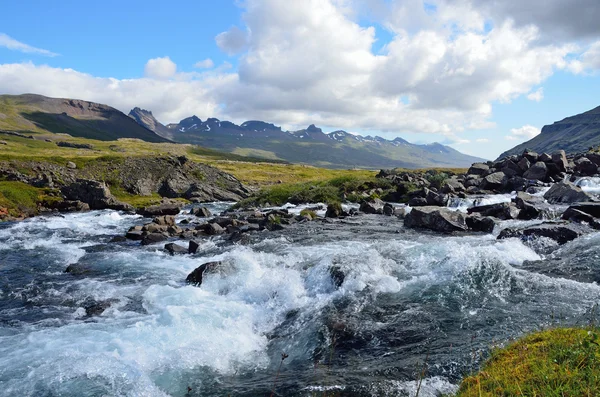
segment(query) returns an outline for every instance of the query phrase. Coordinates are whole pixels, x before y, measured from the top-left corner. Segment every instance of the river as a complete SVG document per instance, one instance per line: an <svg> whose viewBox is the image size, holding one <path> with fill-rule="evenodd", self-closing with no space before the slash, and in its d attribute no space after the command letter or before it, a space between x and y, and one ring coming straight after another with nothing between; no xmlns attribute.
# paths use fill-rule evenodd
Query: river
<svg viewBox="0 0 600 397"><path fill-rule="evenodd" d="M33 218L17 223L0 223L0 396L269 396L274 386L277 396L415 396L435 396L454 392L464 375L477 370L491 348L527 332L554 325L585 324L592 320L600 295L600 251L600 233L592 233L559 247L546 238L525 243L517 239L495 240L502 227L531 224L541 221L501 221L493 234L442 235L404 228L402 219L369 214L344 219L296 224L276 232L255 232L243 243L234 244L223 237L205 238L196 254L172 256L162 251L163 244L140 247L139 242L108 242L145 219L109 210L92 212ZM204 262L223 261L217 273L206 276L200 288L184 284L185 276ZM452 203L458 211L471 205L510 200L510 195ZM111 304L101 315L87 316L85 307L95 302ZM86 273L78 275L63 272L73 262L85 267ZM599 180L577 181L586 190L598 189ZM229 203L212 203L207 206L214 213L227 209ZM336 288L331 270L343 275L343 282Z"/></svg>

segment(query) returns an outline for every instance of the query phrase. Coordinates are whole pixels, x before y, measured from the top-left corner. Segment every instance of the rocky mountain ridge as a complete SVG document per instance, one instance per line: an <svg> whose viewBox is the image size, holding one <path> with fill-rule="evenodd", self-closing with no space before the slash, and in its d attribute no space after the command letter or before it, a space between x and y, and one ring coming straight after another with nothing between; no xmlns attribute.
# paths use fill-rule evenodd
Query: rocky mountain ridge
<svg viewBox="0 0 600 397"><path fill-rule="evenodd" d="M59 98L51 98L35 94L25 94L21 95L0 95L0 130L13 131L19 133L28 133L32 132L68 134L75 137L108 141L123 138L135 138L154 143L167 142L169 141L142 125L118 110L107 105L77 99Z"/></svg>
<svg viewBox="0 0 600 397"><path fill-rule="evenodd" d="M177 123L164 126L154 118L146 119L139 117L140 111L133 109L130 115L143 125L166 137L165 129L171 132L168 136L176 142L197 144L209 148L241 154L335 168L380 168L397 167L416 168L439 167L466 167L472 163L483 159L463 154L450 147L437 143L422 145L412 144L401 138L389 140L376 136L362 136L341 130L325 133L313 124L304 129L295 131L285 131L280 127L263 121L251 120L238 125L234 123L213 118L203 121L196 116L186 118ZM151 112L146 112L145 117L151 116Z"/></svg>
<svg viewBox="0 0 600 397"><path fill-rule="evenodd" d="M501 154L497 159L501 159L511 155L516 155L521 153L527 149L541 153L546 152L551 153L557 150L563 150L569 154L573 154L586 152L591 147L596 147L600 145L600 106L589 111L573 116L564 119L543 127L540 134L529 140Z"/></svg>

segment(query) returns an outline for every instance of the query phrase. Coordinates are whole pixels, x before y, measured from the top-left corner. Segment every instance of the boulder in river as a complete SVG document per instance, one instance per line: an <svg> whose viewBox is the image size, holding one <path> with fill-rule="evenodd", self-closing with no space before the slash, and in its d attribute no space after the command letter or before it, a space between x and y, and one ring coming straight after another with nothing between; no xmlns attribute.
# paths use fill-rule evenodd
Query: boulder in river
<svg viewBox="0 0 600 397"><path fill-rule="evenodd" d="M161 204L145 207L137 211L138 214L147 217L153 217L167 215L178 215L183 205L180 203L161 203Z"/></svg>
<svg viewBox="0 0 600 397"><path fill-rule="evenodd" d="M177 254L183 254L188 253L188 249L184 247L174 243L169 243L165 244L164 249L172 255Z"/></svg>
<svg viewBox="0 0 600 397"><path fill-rule="evenodd" d="M538 180L542 181L546 179L548 171L546 164L542 161L538 161L531 166L523 175L524 178L531 180Z"/></svg>
<svg viewBox="0 0 600 397"><path fill-rule="evenodd" d="M566 157L566 154L564 150L560 150L552 154L552 162L557 166L561 173L562 172L566 172L568 167L568 161Z"/></svg>
<svg viewBox="0 0 600 397"><path fill-rule="evenodd" d="M410 228L423 228L446 233L457 231L466 231L468 228L466 224L464 214L441 207L429 206L413 208L404 218L404 226Z"/></svg>
<svg viewBox="0 0 600 397"><path fill-rule="evenodd" d="M523 192L517 192L517 196L514 200L516 207L520 209L520 212L518 217L519 219L528 220L541 218L549 214L551 210L549 205L545 203L544 199L540 197L531 195L527 193Z"/></svg>
<svg viewBox="0 0 600 397"><path fill-rule="evenodd" d="M487 164L483 163L474 163L469 169L467 173L469 175L480 175L480 176L484 175L489 171L489 167Z"/></svg>
<svg viewBox="0 0 600 397"><path fill-rule="evenodd" d="M493 218L487 216L483 217L475 215L466 217L466 224L470 230L488 233L492 233L496 224Z"/></svg>
<svg viewBox="0 0 600 397"><path fill-rule="evenodd" d="M325 218L336 218L340 217L344 215L344 212L340 203L336 202L332 203L330 203L327 207Z"/></svg>
<svg viewBox="0 0 600 397"><path fill-rule="evenodd" d="M202 284L204 272L208 272L213 271L223 263L216 260L216 262L211 262L205 263L201 265L191 272L186 278L186 283L196 285L194 286L199 286Z"/></svg>
<svg viewBox="0 0 600 397"><path fill-rule="evenodd" d="M579 187L570 182L560 182L555 184L544 194L544 198L551 204L567 204L579 202L587 202L593 199Z"/></svg>
<svg viewBox="0 0 600 397"><path fill-rule="evenodd" d="M507 180L507 176L502 171L498 171L488 175L484 177L480 186L482 189L489 190L493 191L502 189L505 184Z"/></svg>
<svg viewBox="0 0 600 397"><path fill-rule="evenodd" d="M209 217L212 215L209 209L205 207L200 207L198 208L193 208L190 210L190 214L199 217Z"/></svg>
<svg viewBox="0 0 600 397"><path fill-rule="evenodd" d="M573 204L568 208L567 212L570 208L571 209L577 210L590 215L596 218L600 218L600 202L580 202L578 203Z"/></svg>
<svg viewBox="0 0 600 397"><path fill-rule="evenodd" d="M361 211L368 214L383 214L383 212L384 202L380 199L376 198L368 201L364 201L360 206L360 211Z"/></svg>
<svg viewBox="0 0 600 397"><path fill-rule="evenodd" d="M141 244L144 245L149 245L153 244L167 240L168 237L166 236L162 233L158 233L154 232L156 233L150 233L143 237Z"/></svg>
<svg viewBox="0 0 600 397"><path fill-rule="evenodd" d="M547 222L542 224L521 228L507 228L501 231L497 238L502 239L514 237L525 239L539 237L545 237L554 240L559 244L564 244L575 239L580 236L590 231L589 228L579 225L571 223L557 223Z"/></svg>
<svg viewBox="0 0 600 397"><path fill-rule="evenodd" d="M468 209L468 214L478 213L482 216L489 216L505 220L516 219L519 215L520 210L512 203L508 203L504 202L502 203L498 203L480 206L472 207Z"/></svg>

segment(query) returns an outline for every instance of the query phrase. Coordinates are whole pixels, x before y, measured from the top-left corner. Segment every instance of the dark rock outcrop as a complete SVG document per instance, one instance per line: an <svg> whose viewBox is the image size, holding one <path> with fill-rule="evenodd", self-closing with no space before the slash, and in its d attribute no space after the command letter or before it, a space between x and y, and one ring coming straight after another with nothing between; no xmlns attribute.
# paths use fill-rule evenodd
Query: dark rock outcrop
<svg viewBox="0 0 600 397"><path fill-rule="evenodd" d="M211 262L205 263L198 267L189 274L186 278L186 283L191 284L196 286L200 286L202 284L203 278L204 273L214 271L218 267L222 265L222 262Z"/></svg>
<svg viewBox="0 0 600 397"><path fill-rule="evenodd" d="M445 233L449 233L457 231L466 231L468 228L466 224L465 217L462 213L456 211L452 211L445 208L430 206L413 208L404 218L404 226L410 228L423 228Z"/></svg>
<svg viewBox="0 0 600 397"><path fill-rule="evenodd" d="M137 211L138 214L147 217L153 217L167 215L178 215L180 212L184 204L177 202L175 203L164 203L156 205L145 207Z"/></svg>
<svg viewBox="0 0 600 397"><path fill-rule="evenodd" d="M362 202L359 209L362 212L369 214L383 214L383 208L385 203L381 200L377 198L371 200Z"/></svg>
<svg viewBox="0 0 600 397"><path fill-rule="evenodd" d="M544 198L551 204L566 204L591 201L593 199L579 187L569 182L560 182L555 184L544 194Z"/></svg>
<svg viewBox="0 0 600 397"><path fill-rule="evenodd" d="M498 239L517 237L525 240L530 238L545 237L554 240L559 244L564 244L575 239L589 231L589 229L582 226L570 223L544 223L542 224L536 225L524 228L507 228L501 231L498 237Z"/></svg>
<svg viewBox="0 0 600 397"><path fill-rule="evenodd" d="M131 211L134 209L131 205L121 202L114 197L105 183L92 180L84 180L80 179L62 188L61 191L67 200L80 201L88 204L91 209L109 209Z"/></svg>

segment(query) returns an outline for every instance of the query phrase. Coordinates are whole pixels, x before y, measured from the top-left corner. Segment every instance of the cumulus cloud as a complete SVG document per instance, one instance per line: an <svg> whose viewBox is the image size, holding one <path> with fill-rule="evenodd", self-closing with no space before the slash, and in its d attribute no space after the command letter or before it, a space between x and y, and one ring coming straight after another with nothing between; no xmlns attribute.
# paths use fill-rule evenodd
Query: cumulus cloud
<svg viewBox="0 0 600 397"><path fill-rule="evenodd" d="M134 106L149 108L162 122L173 122L193 114L203 117L214 116L238 121L261 119L293 128L315 123L321 126L388 133L422 132L439 134L443 137L457 137L465 130L493 128L492 104L509 102L520 96L538 95L533 91L558 69L573 69L572 55L578 48L570 43L549 43L542 40L542 30L533 23L522 23L497 14L489 26L490 15L479 1L461 0L451 1L325 0L285 1L277 0L244 0L243 4L242 27L234 27L216 37L216 44L227 54L237 54L238 69L227 70L224 65L201 72L181 73L168 57L150 59L146 65L144 79L101 79L71 70L28 64L0 65L0 91L18 93L35 91L52 96L72 96L111 104L125 111ZM356 16L359 7L368 7L380 25L370 26ZM377 45L378 36L375 26L385 26L391 38L382 46ZM196 65L206 67L209 63L205 60ZM452 138L456 144L463 138Z"/></svg>
<svg viewBox="0 0 600 397"><path fill-rule="evenodd" d="M543 88L541 87L537 89L537 90L532 92L527 95L527 99L532 100L530 101L540 102L544 97L544 95Z"/></svg>
<svg viewBox="0 0 600 397"><path fill-rule="evenodd" d="M167 56L165 57L160 57L148 60L145 66L144 72L146 77L154 78L159 79L167 79L173 77L177 71L177 67L175 63Z"/></svg>
<svg viewBox="0 0 600 397"><path fill-rule="evenodd" d="M478 143L488 143L489 141L489 139L485 138L479 138L475 140Z"/></svg>
<svg viewBox="0 0 600 397"><path fill-rule="evenodd" d="M214 62L209 58L202 60L195 63L194 66L196 68L205 69L209 69L213 67L214 67Z"/></svg>
<svg viewBox="0 0 600 397"><path fill-rule="evenodd" d="M530 125L526 125L519 128L514 128L510 130L511 134L504 137L508 140L527 140L532 138L538 135L542 131L538 128Z"/></svg>
<svg viewBox="0 0 600 397"><path fill-rule="evenodd" d="M216 42L220 49L227 53L231 55L237 54L245 49L248 43L248 37L247 33L243 31L236 26L234 26L227 31L219 34L215 37Z"/></svg>
<svg viewBox="0 0 600 397"><path fill-rule="evenodd" d="M21 42L3 33L0 33L0 46L12 50L19 51L25 53L35 54L47 56L52 57L59 56L55 53L44 49L37 48Z"/></svg>

